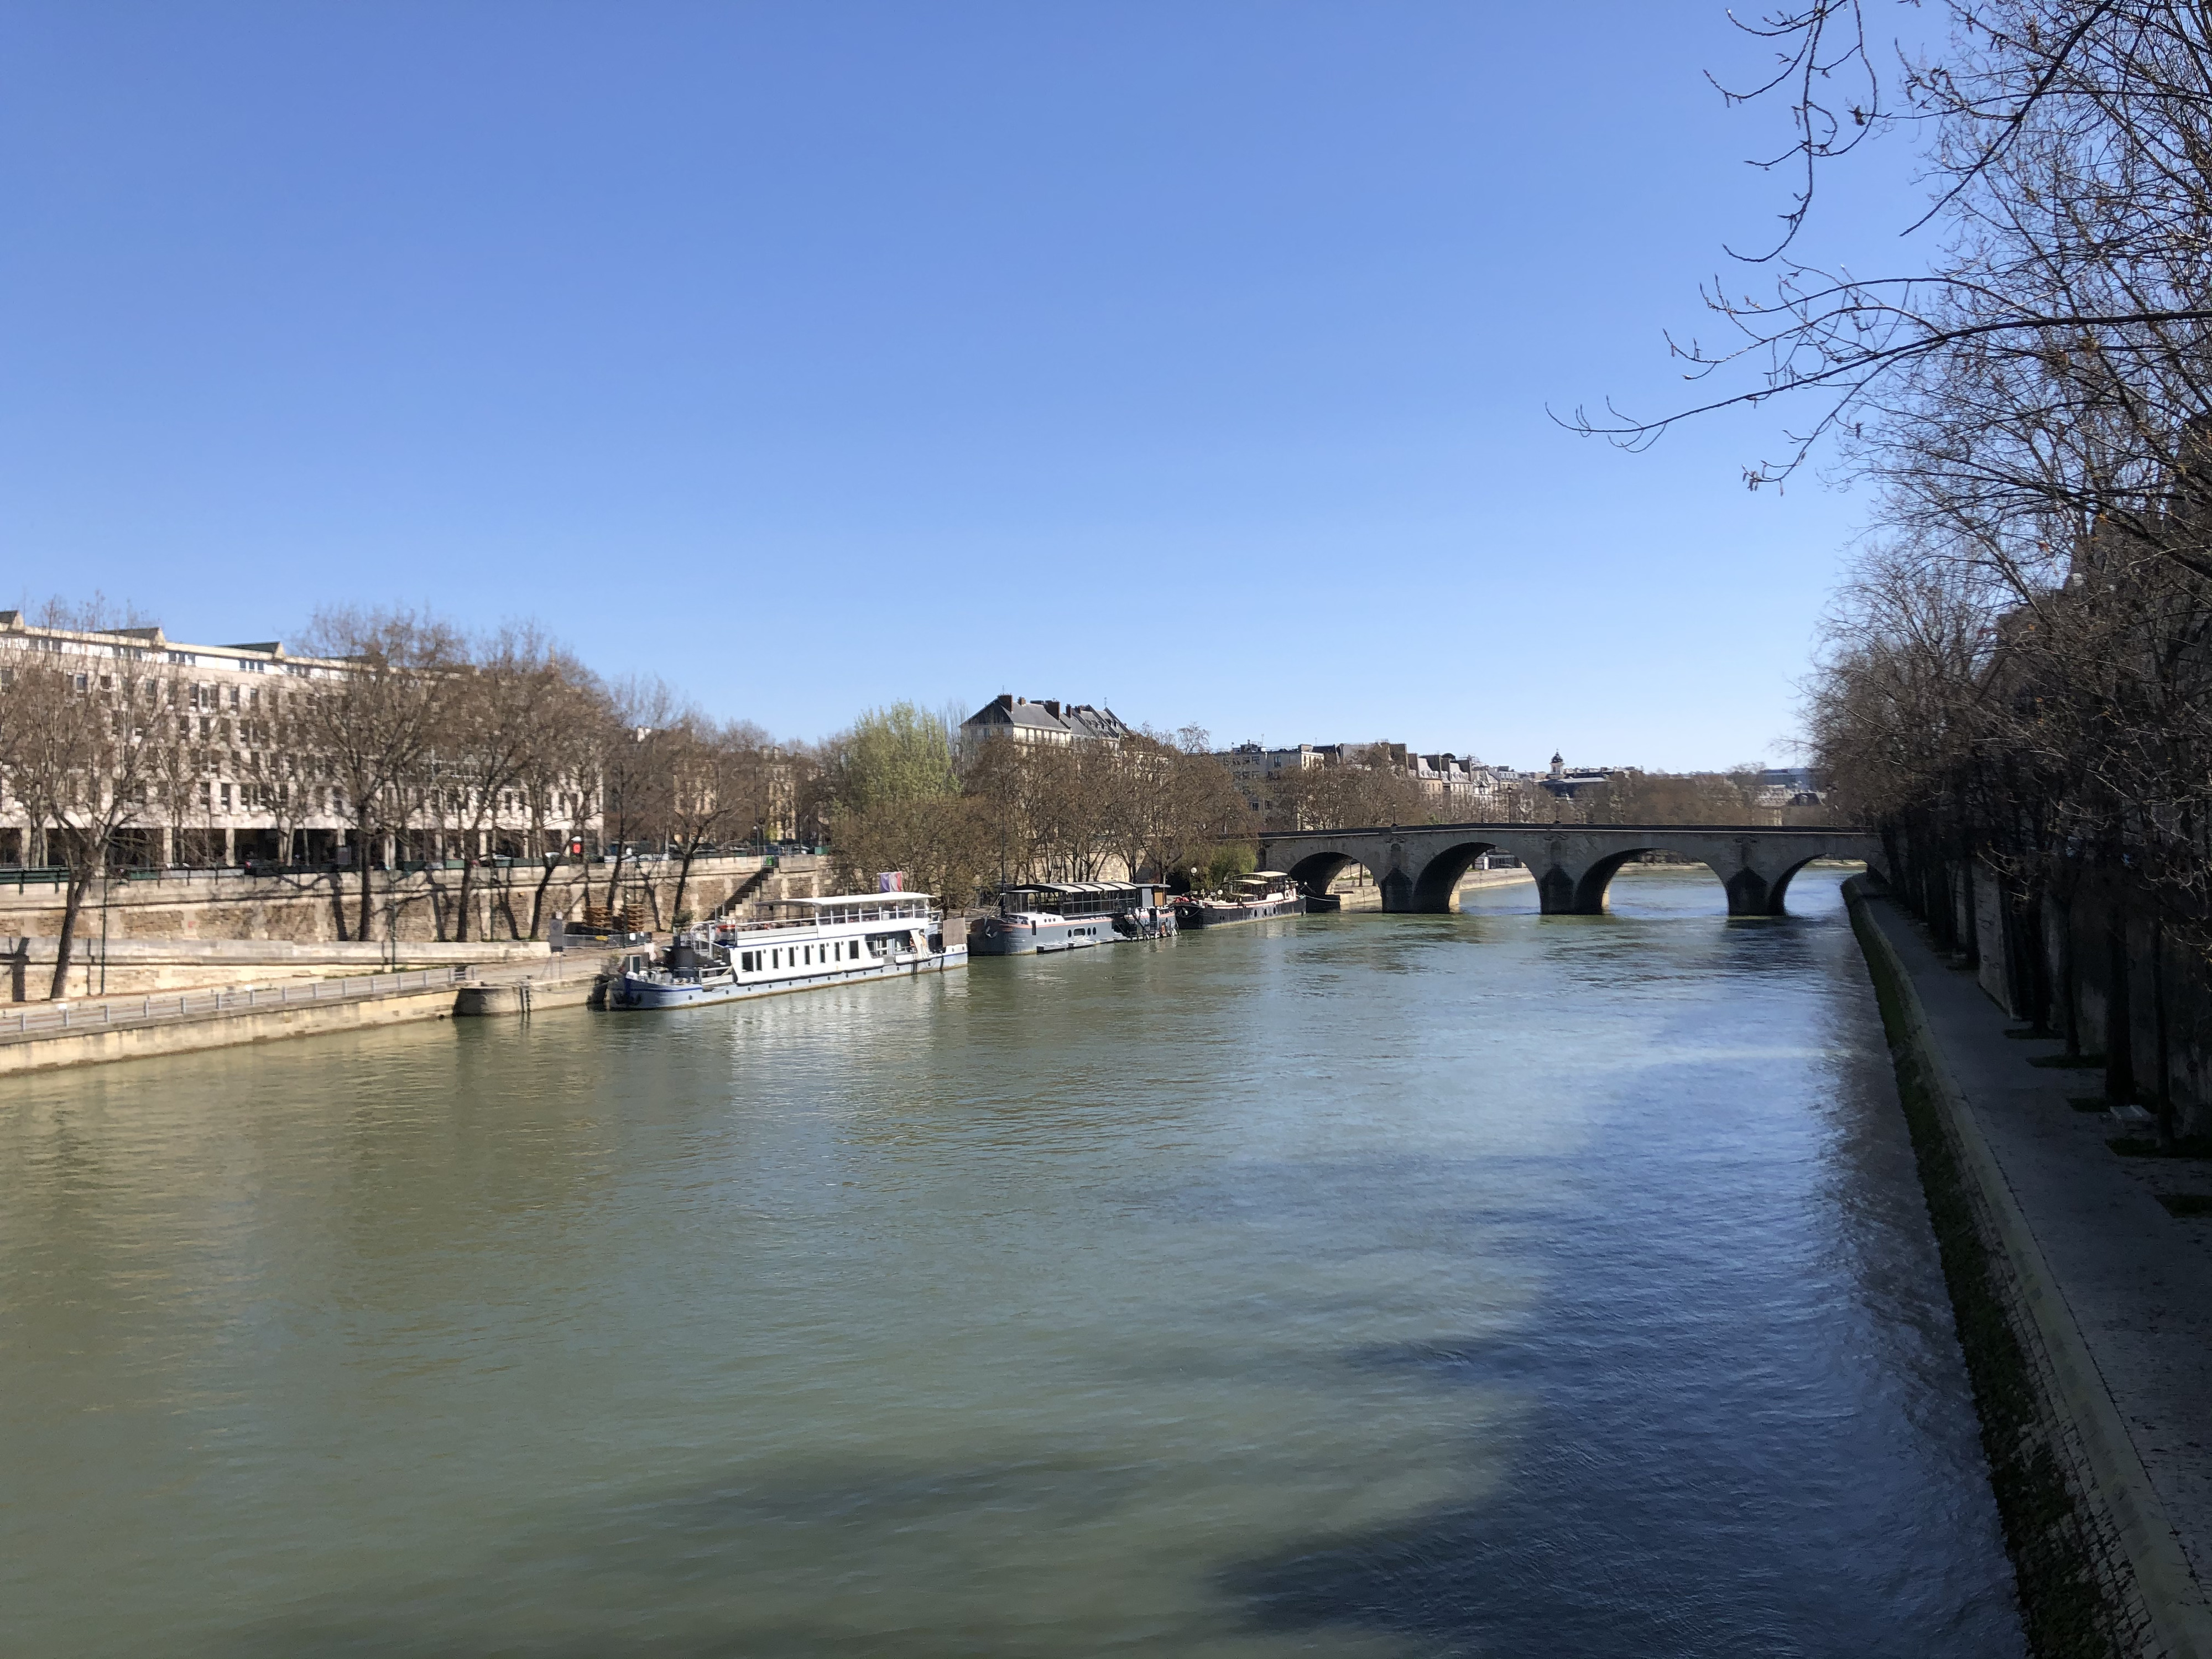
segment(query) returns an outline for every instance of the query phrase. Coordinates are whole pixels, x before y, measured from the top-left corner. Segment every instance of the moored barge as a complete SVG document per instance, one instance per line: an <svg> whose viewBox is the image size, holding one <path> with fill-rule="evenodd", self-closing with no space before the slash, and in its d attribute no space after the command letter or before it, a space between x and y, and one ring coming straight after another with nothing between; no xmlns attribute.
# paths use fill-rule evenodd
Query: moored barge
<svg viewBox="0 0 2212 1659"><path fill-rule="evenodd" d="M942 916L925 893L885 892L775 901L758 920L720 920L679 932L657 961L633 956L607 992L607 1004L614 1009L654 1010L732 1000L860 981L911 976L966 965L965 943L945 940Z"/></svg>
<svg viewBox="0 0 2212 1659"><path fill-rule="evenodd" d="M975 955L1018 955L1085 948L1127 939L1158 939L1176 932L1177 917L1156 884L1119 882L1024 883L1001 890L998 912L971 922L968 937L969 951Z"/></svg>
<svg viewBox="0 0 2212 1659"><path fill-rule="evenodd" d="M1211 897L1187 894L1175 901L1178 923L1186 927L1217 927L1304 913L1307 908L1307 898L1285 872L1258 872L1240 880L1233 896Z"/></svg>

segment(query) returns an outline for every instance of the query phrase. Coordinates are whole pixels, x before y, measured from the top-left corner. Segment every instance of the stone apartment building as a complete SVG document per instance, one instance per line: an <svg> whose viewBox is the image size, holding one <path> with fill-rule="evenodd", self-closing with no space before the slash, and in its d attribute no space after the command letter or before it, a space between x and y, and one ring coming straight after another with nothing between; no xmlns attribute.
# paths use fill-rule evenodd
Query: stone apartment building
<svg viewBox="0 0 2212 1659"><path fill-rule="evenodd" d="M1116 748L1131 730L1112 711L1086 704L1064 704L1057 700L1033 701L1010 694L1001 694L962 723L962 736L972 744L1002 737L1024 744L1059 747L1092 742Z"/></svg>
<svg viewBox="0 0 2212 1659"><path fill-rule="evenodd" d="M342 789L287 738L299 701L352 671L347 661L291 654L277 641L210 646L170 640L159 626L84 632L33 624L19 611L0 611L0 673L9 655L32 653L63 671L67 694L112 696L123 679L152 678L164 713L173 712L193 755L193 775L173 799L150 801L140 821L118 836L114 856L125 865L157 867L235 866L251 862L316 866L352 864L354 825ZM446 845L458 837L434 831L371 849L372 862L387 863L406 857L491 854L528 827L521 803L511 798L494 805L478 848ZM0 776L0 868L27 862L33 842L24 805Z"/></svg>
<svg viewBox="0 0 2212 1659"><path fill-rule="evenodd" d="M1257 822L1276 823L1287 810L1283 780L1311 769L1340 763L1335 747L1300 744L1293 748L1267 749L1255 742L1241 744L1218 757Z"/></svg>
<svg viewBox="0 0 2212 1659"><path fill-rule="evenodd" d="M1422 755L1397 744L1300 745L1273 749L1249 742L1218 756L1257 822L1280 823L1291 815L1287 781L1316 769L1347 765L1381 765L1401 773L1432 800L1437 817L1443 821L1480 821L1500 811L1510 788L1498 770L1449 752Z"/></svg>
<svg viewBox="0 0 2212 1659"><path fill-rule="evenodd" d="M1444 821L1483 821L1500 816L1496 810L1504 791L1498 772L1471 758L1463 758L1448 753L1408 756L1407 772L1437 804L1439 817Z"/></svg>

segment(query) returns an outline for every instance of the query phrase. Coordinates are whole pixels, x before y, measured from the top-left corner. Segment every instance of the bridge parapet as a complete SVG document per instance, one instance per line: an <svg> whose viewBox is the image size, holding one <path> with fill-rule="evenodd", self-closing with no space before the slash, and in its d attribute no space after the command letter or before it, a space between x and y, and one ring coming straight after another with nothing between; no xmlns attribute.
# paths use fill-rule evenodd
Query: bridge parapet
<svg viewBox="0 0 2212 1659"><path fill-rule="evenodd" d="M1784 895L1796 872L1817 858L1849 859L1879 864L1880 839L1868 831L1849 829L1710 825L1589 825L1468 823L1283 832L1258 837L1262 865L1287 871L1310 891L1322 890L1339 872L1356 861L1374 874L1386 912L1449 911L1457 884L1485 854L1503 853L1519 860L1536 879L1542 914L1602 914L1610 880L1626 863L1648 851L1669 852L1705 863L1723 882L1732 917L1784 915Z"/></svg>

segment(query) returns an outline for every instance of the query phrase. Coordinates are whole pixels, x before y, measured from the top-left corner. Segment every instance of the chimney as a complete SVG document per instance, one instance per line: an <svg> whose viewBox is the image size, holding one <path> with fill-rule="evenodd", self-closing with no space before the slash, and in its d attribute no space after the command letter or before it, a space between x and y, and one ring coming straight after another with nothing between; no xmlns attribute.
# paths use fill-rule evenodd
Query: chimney
<svg viewBox="0 0 2212 1659"><path fill-rule="evenodd" d="M1061 706L1058 700L1044 700L1042 706L1056 719L1061 716Z"/></svg>

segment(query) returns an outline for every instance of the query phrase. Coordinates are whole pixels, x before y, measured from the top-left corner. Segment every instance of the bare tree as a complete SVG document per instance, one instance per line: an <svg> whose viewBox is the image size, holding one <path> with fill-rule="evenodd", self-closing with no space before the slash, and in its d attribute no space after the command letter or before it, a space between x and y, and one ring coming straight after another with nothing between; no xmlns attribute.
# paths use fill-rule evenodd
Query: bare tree
<svg viewBox="0 0 2212 1659"><path fill-rule="evenodd" d="M1756 772L1677 774L1630 769L1616 773L1593 790L1585 811L1587 821L1593 823L1644 824L1745 823L1755 822Z"/></svg>
<svg viewBox="0 0 2212 1659"><path fill-rule="evenodd" d="M1165 881L1205 865L1214 848L1245 835L1249 811L1226 768L1209 750L1207 735L1192 726L1178 732L1174 759L1167 769L1152 822L1146 861Z"/></svg>
<svg viewBox="0 0 2212 1659"><path fill-rule="evenodd" d="M46 862L59 859L69 869L50 996L64 993L86 894L94 880L104 881L122 832L157 820L166 676L161 670L130 658L65 654L10 647L0 653L0 768L24 811L34 852Z"/></svg>
<svg viewBox="0 0 2212 1659"><path fill-rule="evenodd" d="M684 916L684 902L695 862L704 850L741 834L758 821L765 807L767 737L760 728L745 721L718 726L688 714L667 733L660 760L668 770L666 833L671 849L681 860L670 910L679 925Z"/></svg>
<svg viewBox="0 0 2212 1659"><path fill-rule="evenodd" d="M347 661L344 673L315 682L302 721L317 754L340 790L354 824L355 856L361 877L356 939L368 939L373 930L374 846L386 834L404 834L414 812L426 763L439 744L444 723L462 691L455 678L465 655L456 630L439 618L410 611L361 611L343 607L318 612L308 631L312 653Z"/></svg>
<svg viewBox="0 0 2212 1659"><path fill-rule="evenodd" d="M447 702L437 763L441 804L457 831L464 862L456 909L455 939L468 939L474 906L474 880L489 848L485 844L502 811L520 790L542 735L541 704L555 691L557 648L532 624L510 625L478 644L454 683L456 693Z"/></svg>
<svg viewBox="0 0 2212 1659"><path fill-rule="evenodd" d="M656 833L667 821L671 778L665 759L669 745L661 736L678 718L675 696L662 681L633 677L613 688L599 732L596 763L599 777L605 832L613 850L607 883L606 908L611 915L617 912L623 871L636 839Z"/></svg>
<svg viewBox="0 0 2212 1659"><path fill-rule="evenodd" d="M1431 822L1435 805L1406 769L1401 750L1387 743L1347 746L1338 763L1281 775L1276 791L1279 813L1288 825L1322 829Z"/></svg>
<svg viewBox="0 0 2212 1659"><path fill-rule="evenodd" d="M529 824L530 854L540 863L526 936L518 929L510 903L507 909L508 931L519 937L538 938L544 923L546 900L552 881L572 847L581 854L584 827L597 816L601 781L599 767L603 734L612 722L612 708L604 687L580 663L550 649L537 671L536 685L527 705L527 731L517 775L517 787Z"/></svg>

